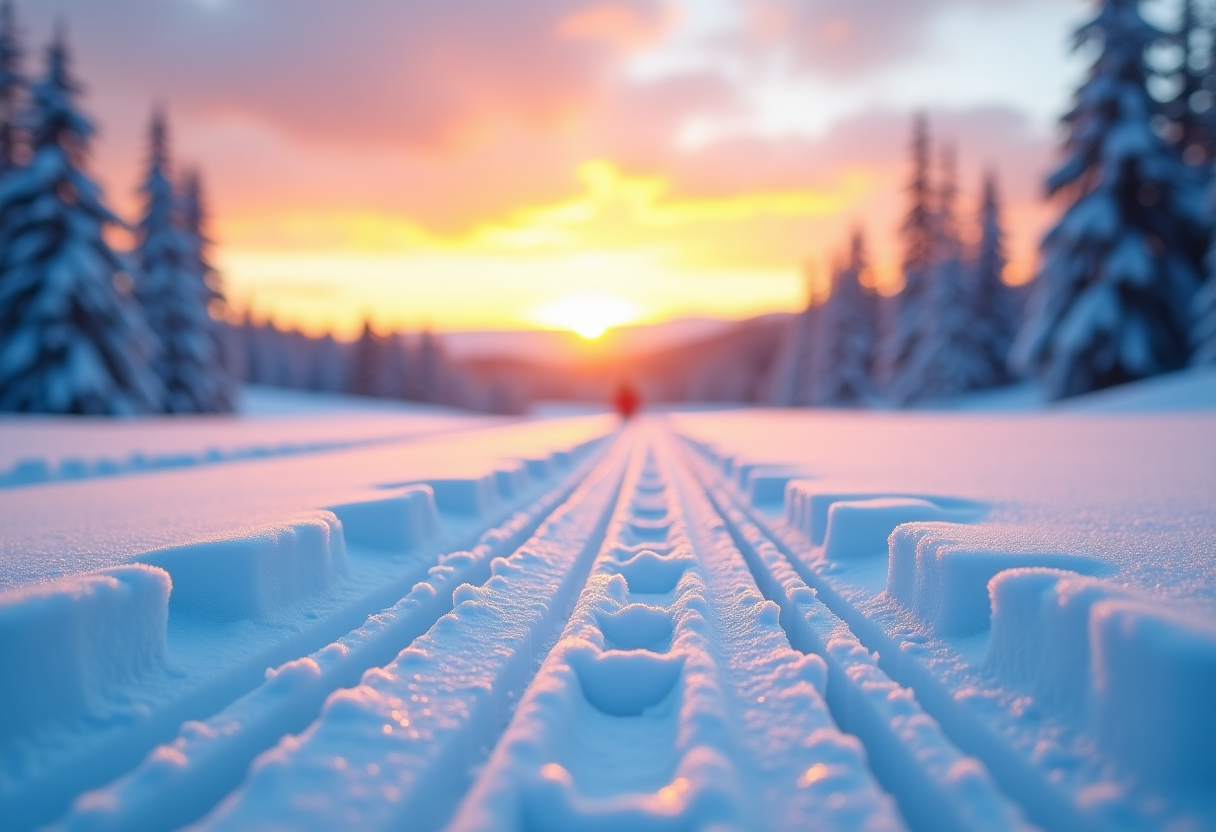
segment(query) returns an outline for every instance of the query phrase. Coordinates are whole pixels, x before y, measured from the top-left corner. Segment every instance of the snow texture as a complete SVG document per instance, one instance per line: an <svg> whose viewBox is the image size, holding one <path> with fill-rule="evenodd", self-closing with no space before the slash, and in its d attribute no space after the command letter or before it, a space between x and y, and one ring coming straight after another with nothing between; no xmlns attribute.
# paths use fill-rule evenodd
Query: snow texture
<svg viewBox="0 0 1216 832"><path fill-rule="evenodd" d="M618 429L605 417L542 420L383 438L381 418L347 416L351 446L100 478L15 484L1 492L7 588L0 598L0 824L5 830L356 829L544 830L695 829L1129 830L1214 828L1211 698L1216 697L1214 416L862 414L751 411L641 417ZM205 435L166 434L158 440L186 448L215 441ZM78 450L102 446L106 433L77 438Z"/></svg>
<svg viewBox="0 0 1216 832"><path fill-rule="evenodd" d="M1208 702L1216 693L1214 668L1216 581L1210 542L1216 534L1213 417L1132 417L867 417L750 413L676 416L709 481L738 537L754 541L755 558L790 568L758 579L763 591L783 604L783 615L815 598L828 611L818 626L843 637L836 650L871 657L896 691L902 686L941 728L943 743L970 757L1033 824L1047 830L1211 827L1216 824ZM946 828L953 821L925 815L923 772L887 773L899 758L864 722L865 709L849 700L828 643L828 698L845 726L868 744L876 773L914 824L926 829ZM782 457L806 474L787 483L785 505L757 504L720 472ZM837 506L877 504L865 558L831 553L829 516ZM953 518L892 524L885 506L918 506L925 501L960 513ZM957 828L988 828L994 821L972 821ZM797 436L816 437L813 445L794 441ZM873 542L890 532L886 548ZM849 678L867 678L859 667Z"/></svg>
<svg viewBox="0 0 1216 832"><path fill-rule="evenodd" d="M0 594L0 663L8 680L0 689L0 746L34 739L49 726L77 719L119 687L134 683L142 674L162 669L167 659L166 629L171 582L164 570L142 565L131 565L76 576L56 582ZM34 684L18 684L15 680L28 680Z"/></svg>
<svg viewBox="0 0 1216 832"><path fill-rule="evenodd" d="M341 522L346 538L356 544L383 551L411 551L426 543L438 532L440 524L433 485L407 487L399 493L379 498L346 503L328 507Z"/></svg>
<svg viewBox="0 0 1216 832"><path fill-rule="evenodd" d="M207 720L184 722L172 742L154 748L133 771L106 787L80 796L59 826L64 829L122 832L135 827L145 830L169 830L199 819L241 782L251 761L286 735L302 731L317 716L330 692L356 685L366 671L388 664L398 653L401 645L415 640L452 608L454 590L464 584L481 584L491 575L492 565L523 543L537 528L545 516L569 497L572 486L565 481L548 490L529 510L515 513L507 522L484 533L471 549L442 556L398 603L368 618L360 627L309 655L267 670L265 681ZM546 473L538 481L550 480Z"/></svg>
<svg viewBox="0 0 1216 832"><path fill-rule="evenodd" d="M139 555L140 561L163 569L173 578L172 611L217 621L264 618L313 594L331 588L346 572L346 551L341 522L330 512L317 512L300 519L249 530L238 535L157 550Z"/></svg>
<svg viewBox="0 0 1216 832"><path fill-rule="evenodd" d="M491 561L516 549L575 488L602 446L597 432L611 423L595 419L495 430L445 446L379 445L372 454L358 449L296 459L254 460L282 489L285 464L298 463L318 476L300 492L272 495L298 507L273 520L214 535L186 525L168 531L182 541L166 547L126 549L120 560L139 563L106 572L152 576L136 595L120 593L91 604L77 588L101 580L71 576L14 590L10 595L17 620L38 610L40 593L59 598L58 616L85 634L59 645L55 627L24 628L10 665L50 660L66 671L83 664L85 682L62 686L67 693L84 688L73 708L54 705L54 722L26 721L32 734L0 743L0 819L5 829L33 829L53 820L80 796L85 824L115 822L113 828L150 828L150 817L178 818L156 828L170 828L200 816L237 785L251 759L289 731L304 729L332 690L355 683L362 672L388 663L401 648L397 638L414 639L451 607L452 591L462 582L482 583L491 576ZM513 496L498 495L482 514L437 512L430 487L377 489L387 470L400 471L403 450L408 470L426 473L417 452L431 451L446 459L444 482L461 481L511 485ZM81 796L136 767L146 758L145 774L133 776L133 802L100 812L102 796ZM250 724L221 720L214 734L190 726L248 695L255 716ZM190 738L203 761L197 771L183 774L183 751L163 746L177 734ZM69 532L74 521L96 545L100 539L88 518L70 512L58 521ZM245 469L234 506L265 488ZM349 648L351 656L317 679L308 669ZM311 502L349 514L353 537L348 541L337 515L327 510L300 511ZM161 661L151 667L125 660L123 649L141 657L160 644ZM147 483L170 504L180 504L182 493L162 481ZM162 507L134 499L126 517L158 515ZM489 449L515 446L532 462L502 460ZM56 671L29 666L21 678L57 680ZM38 685L12 687L26 703L37 701ZM54 485L12 489L5 497L19 498ZM267 667L284 669L258 695ZM193 481L215 469L172 471ZM453 448L464 447L465 462L452 464ZM250 514L279 512L272 500ZM364 633L325 653L354 629ZM318 650L319 658L292 663ZM138 476L116 490L128 491Z"/></svg>

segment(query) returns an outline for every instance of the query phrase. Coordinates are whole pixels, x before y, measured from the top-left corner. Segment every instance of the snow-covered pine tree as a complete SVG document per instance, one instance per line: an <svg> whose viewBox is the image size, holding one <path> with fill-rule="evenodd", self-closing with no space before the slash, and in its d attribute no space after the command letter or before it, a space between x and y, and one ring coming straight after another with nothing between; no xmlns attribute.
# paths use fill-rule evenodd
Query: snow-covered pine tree
<svg viewBox="0 0 1216 832"><path fill-rule="evenodd" d="M1206 256L1205 263L1206 279L1197 292L1192 302L1192 319L1190 337L1192 350L1191 363L1198 366L1209 366L1216 365L1216 240L1212 241ZM1210 181L1207 206L1209 219L1216 217L1216 175Z"/></svg>
<svg viewBox="0 0 1216 832"><path fill-rule="evenodd" d="M1137 0L1103 0L1096 16L1076 31L1076 46L1100 43L1100 53L1065 120L1068 130L1066 162L1048 178L1048 193L1064 197L1070 205L1041 243L1042 263L1030 303L1029 316L1014 343L1015 368L1039 378L1050 396L1062 398L1175 369L1187 363L1190 312L1207 238L1199 183L1176 149L1153 132L1151 121L1160 109L1145 87L1152 72L1146 61L1146 50L1168 36L1142 18Z"/></svg>
<svg viewBox="0 0 1216 832"><path fill-rule="evenodd" d="M214 345L215 361L209 375L210 388L206 397L212 412L230 412L235 408L238 353L231 327L222 319L228 310L221 277L208 258L208 249L211 242L206 233L207 213L200 172L196 169L189 169L182 177L179 208L186 259L184 264L197 283L207 312L207 332Z"/></svg>
<svg viewBox="0 0 1216 832"><path fill-rule="evenodd" d="M385 355L385 341L372 329L369 321L365 321L362 332L353 349L347 382L347 389L351 394L366 396L380 396L383 386Z"/></svg>
<svg viewBox="0 0 1216 832"><path fill-rule="evenodd" d="M980 345L991 372L993 387L1008 383L1012 380L1009 368L1009 357L1018 322L1018 312L1012 291L1002 278L1007 264L1004 244L1004 234L1000 213L1000 203L996 175L990 171L984 175L979 221L980 235L974 265L974 301L973 318L981 334Z"/></svg>
<svg viewBox="0 0 1216 832"><path fill-rule="evenodd" d="M1216 276L1216 245L1208 256L1209 276L1196 295L1193 304L1192 348L1193 347L1192 363L1201 366L1216 366Z"/></svg>
<svg viewBox="0 0 1216 832"><path fill-rule="evenodd" d="M25 89L25 80L20 71L21 50L18 38L12 0L0 0L0 178L15 169L19 162L19 121Z"/></svg>
<svg viewBox="0 0 1216 832"><path fill-rule="evenodd" d="M446 361L438 338L428 329L424 329L420 334L411 373L407 377L408 398L415 401L436 404L447 403Z"/></svg>
<svg viewBox="0 0 1216 832"><path fill-rule="evenodd" d="M162 410L174 414L214 412L230 408L229 396L221 374L223 364L213 332L214 324L208 313L209 291L198 272L197 255L182 223L177 196L170 180L166 124L162 111L155 110L151 121L148 171L142 189L146 207L139 225L137 296L159 345L152 362L163 389Z"/></svg>
<svg viewBox="0 0 1216 832"><path fill-rule="evenodd" d="M32 87L31 159L0 182L0 410L12 411L126 415L159 410L161 388L149 365L155 343L131 294L132 280L102 235L106 226L120 222L103 203L100 189L83 170L93 126L77 108L78 88L69 71L67 46L60 31L48 49L46 77Z"/></svg>
<svg viewBox="0 0 1216 832"><path fill-rule="evenodd" d="M404 399L407 393L411 359L403 333L393 333L385 340L384 370L379 394L387 398Z"/></svg>
<svg viewBox="0 0 1216 832"><path fill-rule="evenodd" d="M860 230L855 230L852 235L848 258L834 269L830 295L822 306L813 351L813 363L811 403L817 406L863 406L875 401L875 390L871 374L875 344L877 307L875 294L860 282L866 267L864 240Z"/></svg>
<svg viewBox="0 0 1216 832"><path fill-rule="evenodd" d="M1174 139L1187 163L1206 172L1207 166L1200 167L1206 161L1210 142L1207 119L1205 113L1195 109L1204 88L1204 73L1196 68L1196 35L1200 33L1201 26L1195 0L1182 0L1181 19L1175 38L1181 57L1177 72L1177 95L1166 107L1166 113L1171 120Z"/></svg>
<svg viewBox="0 0 1216 832"><path fill-rule="evenodd" d="M808 265L806 283L808 300L806 308L788 321L770 373L766 398L769 404L782 407L804 406L810 403L810 385L812 377L813 338L816 320L816 301L811 269Z"/></svg>
<svg viewBox="0 0 1216 832"><path fill-rule="evenodd" d="M947 146L942 153L941 185L938 206L934 262L928 273L928 285L924 303L924 328L906 371L903 404L946 398L965 392L994 386L997 382L983 346L985 327L976 320L976 284L964 263L956 206L958 191L956 165L953 150Z"/></svg>
<svg viewBox="0 0 1216 832"><path fill-rule="evenodd" d="M907 189L910 205L901 230L904 244L904 257L902 267L904 286L901 292L888 303L877 357L876 376L885 393L894 401L901 404L913 400L917 394L915 381L906 372L925 328L924 310L928 281L928 272L932 264L936 226L930 179L930 147L927 120L922 113L914 118L912 149L912 177Z"/></svg>
<svg viewBox="0 0 1216 832"><path fill-rule="evenodd" d="M322 392L344 392L347 372L347 346L328 333L313 342L313 360L311 370L310 389Z"/></svg>

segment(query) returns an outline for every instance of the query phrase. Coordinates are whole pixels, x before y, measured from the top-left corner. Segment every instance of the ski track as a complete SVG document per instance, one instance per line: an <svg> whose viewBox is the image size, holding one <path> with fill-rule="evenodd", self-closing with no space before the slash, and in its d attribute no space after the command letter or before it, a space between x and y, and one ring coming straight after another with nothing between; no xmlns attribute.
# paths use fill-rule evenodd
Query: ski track
<svg viewBox="0 0 1216 832"><path fill-rule="evenodd" d="M836 730L821 697L825 677L823 661L791 650L777 623L777 608L760 596L722 528L674 462L667 442L652 434L646 438L640 466L561 641L549 655L505 735L452 824L452 830L674 830L716 828L787 829L814 818L823 829L901 829L901 821L868 774L857 742Z"/></svg>
<svg viewBox="0 0 1216 832"><path fill-rule="evenodd" d="M199 631L180 628L168 606L167 642L144 634L119 682L148 689L141 700L119 684L99 717L88 712L0 751L0 828L92 832L238 832L249 829L516 832L840 829L933 832L1140 829L1204 830L1214 818L1210 796L1166 798L1093 750L1093 740L1056 711L1028 712L1027 699L922 626L929 616L942 633L970 625L974 610L927 601L936 573L910 588L908 545L919 555L922 537L982 521L985 506L959 498L788 485L801 471L725 458L708 445L677 435L660 419L640 419L609 436L480 480L434 482L435 496L482 507L441 535L432 499L405 482L392 498L316 512L261 534L285 540L322 565L291 580L319 583L331 608L288 580L283 610ZM112 592L167 593L158 569L137 564L85 575L68 587L74 601L104 605ZM1002 592L1023 592L1070 575L1082 582L1065 591L1100 599L1122 596L1087 575L1085 560L1059 562L1081 574L1044 568L1037 554L1001 555L1027 574ZM164 652L217 664L209 674L165 664ZM892 530L886 585L870 557ZM310 598L314 621L287 623L296 596ZM383 535L385 511L409 516L410 531ZM516 498L486 513L486 484ZM180 570L181 552L146 562ZM368 544L400 552L393 560L368 556ZM126 626L165 630L153 617ZM784 499L784 519L764 509Z"/></svg>
<svg viewBox="0 0 1216 832"><path fill-rule="evenodd" d="M1064 580L1054 601L1081 623L1082 640L1090 604L1144 598L1089 575L1101 574L1102 566L1082 557L1004 542L1005 550L958 548L976 572L949 595L940 593L941 557L984 512L982 505L935 495L891 493L819 481L802 470L724 456L710 445L683 437L686 457L727 517L742 548L749 551L759 585L782 604L792 643L825 655L829 666L829 700L840 724L867 741L880 779L896 794L914 826L925 829L1013 829L1029 821L1050 832L1155 829L1202 830L1216 828L1216 805L1203 755L1202 727L1165 753L1182 790L1166 780L1128 771L1137 766L1104 750L1080 710L1083 693L1072 689L1072 712L1059 708L1060 691L1048 691L1039 705L1022 690L1006 685L994 670L993 659L969 650L965 655L941 636L975 633L977 615L998 617L974 606L974 596L989 600L988 575L1004 574L1035 591ZM1196 697L1211 684L1212 630L1195 632L1147 604L1136 609L1192 653L1164 673L1179 674ZM1043 624L1012 617L1003 629L1022 663L1058 660L1034 658L1053 649L1036 628ZM1045 639L1062 643L1060 654L1071 666L1062 685L1093 685L1087 654L1077 649L1063 619L1055 619ZM1170 707L1141 701L1134 712L1117 714L1119 723L1144 720L1144 707ZM773 514L773 491L784 494L784 515ZM874 561L873 554L890 548L888 561ZM1199 767L1193 774L1185 768L1192 757ZM885 706L878 691L891 691Z"/></svg>

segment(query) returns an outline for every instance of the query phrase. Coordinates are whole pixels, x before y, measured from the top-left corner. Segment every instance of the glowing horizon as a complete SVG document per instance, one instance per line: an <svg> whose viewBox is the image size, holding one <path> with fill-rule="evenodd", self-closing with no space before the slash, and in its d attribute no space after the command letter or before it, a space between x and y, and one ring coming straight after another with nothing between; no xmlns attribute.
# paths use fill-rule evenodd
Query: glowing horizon
<svg viewBox="0 0 1216 832"><path fill-rule="evenodd" d="M320 2L303 5L288 32L268 0L240 4L190 0L148 14L143 0L115 0L105 11L84 0L62 0L89 113L102 125L92 164L113 206L129 221L137 216L146 123L154 100L167 106L174 160L201 166L212 209L213 254L236 312L307 332L353 338L367 319L378 329L492 330L559 326L587 333L612 325L585 310L556 317L537 312L576 297L608 297L630 309L629 324L689 317L736 319L801 308L827 285L828 268L857 224L867 233L871 283L887 293L897 290L910 113L927 108L934 140L952 142L960 152L963 219L972 220L982 170L996 168L1003 191L1012 284L1033 274L1038 237L1053 211L1041 199L1041 179L1055 157L1055 125L1082 65L1067 54L1068 25L1084 13L1084 0L1025 0L979 11L962 0L874 0L886 10L876 17L839 4L814 9L790 0L539 0L506 14L485 0L460 0L425 12L369 0L365 15ZM54 10L18 2L31 73Z"/></svg>

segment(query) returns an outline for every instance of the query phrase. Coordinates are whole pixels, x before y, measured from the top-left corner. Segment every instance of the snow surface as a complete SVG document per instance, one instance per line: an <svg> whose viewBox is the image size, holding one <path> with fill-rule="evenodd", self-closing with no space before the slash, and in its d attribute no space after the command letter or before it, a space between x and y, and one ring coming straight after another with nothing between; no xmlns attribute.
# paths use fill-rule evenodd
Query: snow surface
<svg viewBox="0 0 1216 832"><path fill-rule="evenodd" d="M376 414L408 414L424 416L468 416L468 412L438 405L384 398L295 390L256 385L245 385L238 393L237 411L244 416L296 416Z"/></svg>
<svg viewBox="0 0 1216 832"><path fill-rule="evenodd" d="M1139 830L1216 828L1216 721L1216 413L860 413L751 410L661 414L624 425L604 415L514 421L400 413L116 423L8 421L30 453L55 462L130 455L145 440L177 453L294 440L317 447L75 479L11 482L0 491L0 667L0 827L5 830L340 829L562 830L685 829Z"/></svg>
<svg viewBox="0 0 1216 832"><path fill-rule="evenodd" d="M1216 685L1216 415L918 415L769 412L742 414L684 414L671 419L701 462L787 556L797 572L898 683L909 687L957 748L979 759L1030 821L1046 829L1216 828L1211 703ZM776 461L802 470L787 477L784 501L758 500L749 484L758 463Z"/></svg>

